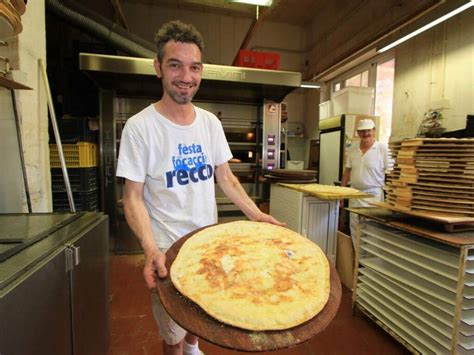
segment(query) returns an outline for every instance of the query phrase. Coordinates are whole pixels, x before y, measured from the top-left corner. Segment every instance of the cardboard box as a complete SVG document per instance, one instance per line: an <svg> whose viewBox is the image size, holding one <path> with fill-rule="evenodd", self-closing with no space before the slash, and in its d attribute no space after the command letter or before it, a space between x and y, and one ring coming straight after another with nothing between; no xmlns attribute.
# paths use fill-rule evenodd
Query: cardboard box
<svg viewBox="0 0 474 355"><path fill-rule="evenodd" d="M339 275L342 284L351 290L353 289L354 279L354 251L352 243L351 237L339 231L337 233L337 246L336 269Z"/></svg>

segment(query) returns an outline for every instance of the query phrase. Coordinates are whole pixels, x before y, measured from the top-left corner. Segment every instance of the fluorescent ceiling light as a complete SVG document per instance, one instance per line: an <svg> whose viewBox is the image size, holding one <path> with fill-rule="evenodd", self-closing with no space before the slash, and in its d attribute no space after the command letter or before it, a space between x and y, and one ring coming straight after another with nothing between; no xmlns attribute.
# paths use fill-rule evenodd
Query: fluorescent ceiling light
<svg viewBox="0 0 474 355"><path fill-rule="evenodd" d="M452 17L469 8L474 6L474 0L472 0L467 3L454 10L443 16L420 28L409 34L382 48L377 51L378 53L382 53L406 41L427 30L448 19Z"/></svg>
<svg viewBox="0 0 474 355"><path fill-rule="evenodd" d="M273 0L227 0L230 2L237 3L241 3L254 5L261 6L271 6Z"/></svg>
<svg viewBox="0 0 474 355"><path fill-rule="evenodd" d="M301 88L303 88L318 89L322 86L319 84L314 82L306 81L302 81L300 85Z"/></svg>

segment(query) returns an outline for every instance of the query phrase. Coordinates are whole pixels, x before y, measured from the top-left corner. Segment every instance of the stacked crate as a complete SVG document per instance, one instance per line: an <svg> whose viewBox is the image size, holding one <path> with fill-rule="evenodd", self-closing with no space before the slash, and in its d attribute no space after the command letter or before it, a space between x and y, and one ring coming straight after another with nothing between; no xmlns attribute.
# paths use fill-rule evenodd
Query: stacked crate
<svg viewBox="0 0 474 355"><path fill-rule="evenodd" d="M387 176L386 190L387 194L387 203L399 209L408 211L431 212L474 217L474 139L437 138L423 138L390 143L390 148L392 155L396 160L393 171Z"/></svg>
<svg viewBox="0 0 474 355"><path fill-rule="evenodd" d="M63 144L62 146L69 179L75 205L76 211L100 211L99 186L98 157L98 151L96 143L84 142L78 142L75 144ZM51 174L53 197L53 211L69 211L70 209L58 152L56 144L50 144L50 154Z"/></svg>

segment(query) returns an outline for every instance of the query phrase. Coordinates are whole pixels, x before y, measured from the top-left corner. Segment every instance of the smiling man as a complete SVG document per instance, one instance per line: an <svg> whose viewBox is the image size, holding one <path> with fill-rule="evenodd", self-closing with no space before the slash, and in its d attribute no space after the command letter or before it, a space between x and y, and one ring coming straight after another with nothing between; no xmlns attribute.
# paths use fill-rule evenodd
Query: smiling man
<svg viewBox="0 0 474 355"><path fill-rule="evenodd" d="M163 94L160 100L146 108L128 120L122 133L117 176L126 178L123 201L126 219L142 246L145 256L144 276L147 287L153 291L156 287L155 277L166 277L165 252L173 243L185 235L201 227L217 223L217 208L215 198L214 177L222 190L244 213L251 220L283 225L269 215L262 212L248 196L230 169L228 162L232 157L221 123L214 114L192 105L192 100L199 88L203 69L202 59L203 39L193 26L175 20L162 26L155 38L157 46L157 57L153 63L157 76L162 82ZM196 337L187 333L171 319L163 308L156 293L152 293L153 313L158 324L165 354L199 354Z"/></svg>
<svg viewBox="0 0 474 355"><path fill-rule="evenodd" d="M383 187L385 183L385 172L388 168L388 145L376 141L375 136L375 125L373 120L369 119L362 119L357 124L356 130L360 140L360 144L353 144L349 150L346 162L346 167L343 176L341 186L347 186L350 180L351 187L372 194L374 197L363 199L349 199L349 207L375 207L370 202L381 202L384 200ZM354 213L350 213L350 227L353 244L355 243L356 229L358 222L358 215Z"/></svg>

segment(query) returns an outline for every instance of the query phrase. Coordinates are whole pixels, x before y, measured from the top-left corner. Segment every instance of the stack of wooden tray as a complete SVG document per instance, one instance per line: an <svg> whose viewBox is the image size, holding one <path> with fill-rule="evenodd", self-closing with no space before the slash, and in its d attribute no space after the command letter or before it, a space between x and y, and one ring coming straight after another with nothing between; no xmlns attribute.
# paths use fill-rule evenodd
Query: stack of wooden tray
<svg viewBox="0 0 474 355"><path fill-rule="evenodd" d="M391 155L396 159L393 170L387 177L386 191L388 204L404 211L429 211L451 215L474 217L474 139L437 138L423 138L390 143Z"/></svg>
<svg viewBox="0 0 474 355"><path fill-rule="evenodd" d="M312 183L317 182L316 178L317 172L312 170L300 170L278 169L273 169L268 174L264 176L269 182L274 182L297 183Z"/></svg>

